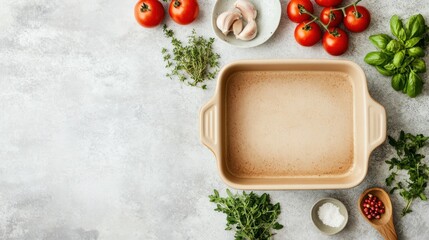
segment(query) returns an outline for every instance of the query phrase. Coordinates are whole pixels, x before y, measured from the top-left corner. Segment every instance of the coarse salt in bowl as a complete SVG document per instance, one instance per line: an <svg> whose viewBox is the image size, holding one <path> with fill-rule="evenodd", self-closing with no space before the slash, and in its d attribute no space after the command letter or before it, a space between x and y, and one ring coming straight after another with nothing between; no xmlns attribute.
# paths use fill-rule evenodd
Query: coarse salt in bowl
<svg viewBox="0 0 429 240"><path fill-rule="evenodd" d="M316 227L322 232L328 235L332 235L337 233L344 229L347 223L348 219L348 213L346 208L344 204L338 200L333 198L324 198L315 203L312 209L311 214L312 220Z"/></svg>

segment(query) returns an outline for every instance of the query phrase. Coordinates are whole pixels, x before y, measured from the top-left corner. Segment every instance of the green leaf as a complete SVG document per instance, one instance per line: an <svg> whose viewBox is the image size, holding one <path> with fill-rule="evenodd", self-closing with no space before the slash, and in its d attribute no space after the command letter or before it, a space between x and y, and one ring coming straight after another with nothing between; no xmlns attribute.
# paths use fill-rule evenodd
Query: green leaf
<svg viewBox="0 0 429 240"><path fill-rule="evenodd" d="M423 82L419 75L416 73L412 71L411 71L408 78L407 85L407 94L408 96L413 98L420 94L422 92Z"/></svg>
<svg viewBox="0 0 429 240"><path fill-rule="evenodd" d="M420 37L414 37L410 39L405 42L405 48L409 48L413 47L418 43L419 43L422 38Z"/></svg>
<svg viewBox="0 0 429 240"><path fill-rule="evenodd" d="M227 195L231 198L235 197L234 196L230 190L228 189L226 189Z"/></svg>
<svg viewBox="0 0 429 240"><path fill-rule="evenodd" d="M379 34L375 35L371 35L369 38L370 40L373 44L375 46L379 49L385 49L388 43L392 40L391 37L385 34Z"/></svg>
<svg viewBox="0 0 429 240"><path fill-rule="evenodd" d="M386 54L382 52L371 52L367 54L364 59L365 62L371 65L378 66L382 65L389 61L389 56Z"/></svg>
<svg viewBox="0 0 429 240"><path fill-rule="evenodd" d="M408 38L418 37L422 36L425 32L426 30L426 26L425 21L422 15L421 14L417 14L410 17L405 25L408 33Z"/></svg>
<svg viewBox="0 0 429 240"><path fill-rule="evenodd" d="M407 49L407 54L413 57L421 57L425 56L424 50L420 47L414 47Z"/></svg>
<svg viewBox="0 0 429 240"><path fill-rule="evenodd" d="M390 27L392 34L398 38L399 40L399 33L402 28L403 30L403 26L402 22L397 15L393 15L390 20Z"/></svg>
<svg viewBox="0 0 429 240"><path fill-rule="evenodd" d="M398 35L398 39L399 39L403 42L404 42L408 39L406 34L405 29L401 28L403 29L400 29Z"/></svg>
<svg viewBox="0 0 429 240"><path fill-rule="evenodd" d="M273 225L273 229L278 230L283 228L283 225L282 225L277 222Z"/></svg>
<svg viewBox="0 0 429 240"><path fill-rule="evenodd" d="M395 74L392 78L391 84L393 89L396 89L394 90L399 91L403 89L405 85L406 81L407 80L405 75L398 73L400 74Z"/></svg>
<svg viewBox="0 0 429 240"><path fill-rule="evenodd" d="M400 67L401 66L403 61L405 57L405 55L404 51L401 51L397 52L394 56L392 64L396 66L396 67Z"/></svg>
<svg viewBox="0 0 429 240"><path fill-rule="evenodd" d="M398 41L394 39L390 41L386 47L386 50L391 52L395 53L403 48L403 45Z"/></svg>
<svg viewBox="0 0 429 240"><path fill-rule="evenodd" d="M388 140L390 141L388 141L391 146L396 147L397 143L397 142L393 137L389 136L388 136Z"/></svg>
<svg viewBox="0 0 429 240"><path fill-rule="evenodd" d="M411 66L413 70L417 73L422 73L426 72L426 64L424 60L419 58L417 59L415 59L412 63L411 61Z"/></svg>
<svg viewBox="0 0 429 240"><path fill-rule="evenodd" d="M387 63L389 64L384 65L384 69L391 71L394 71L397 67L392 63Z"/></svg>
<svg viewBox="0 0 429 240"><path fill-rule="evenodd" d="M391 71L384 68L380 66L375 66L378 72L385 76L392 76L394 73L394 71Z"/></svg>

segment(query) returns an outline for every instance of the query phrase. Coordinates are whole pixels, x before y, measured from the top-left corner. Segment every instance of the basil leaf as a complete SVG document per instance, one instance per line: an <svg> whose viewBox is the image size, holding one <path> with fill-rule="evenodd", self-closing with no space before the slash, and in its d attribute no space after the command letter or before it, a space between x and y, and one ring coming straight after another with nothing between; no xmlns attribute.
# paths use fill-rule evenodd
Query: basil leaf
<svg viewBox="0 0 429 240"><path fill-rule="evenodd" d="M421 57L425 56L424 50L420 47L414 47L407 49L407 54L413 57Z"/></svg>
<svg viewBox="0 0 429 240"><path fill-rule="evenodd" d="M406 94L407 93L408 83L409 82L406 82L404 88L402 89L402 93Z"/></svg>
<svg viewBox="0 0 429 240"><path fill-rule="evenodd" d="M393 61L393 65L394 65L399 68L401 65L405 57L405 55L404 51L401 51L397 52L394 56Z"/></svg>
<svg viewBox="0 0 429 240"><path fill-rule="evenodd" d="M403 46L402 45L400 42L394 39L392 40L387 44L386 49L387 50L391 52L397 53L396 52L400 50L401 50Z"/></svg>
<svg viewBox="0 0 429 240"><path fill-rule="evenodd" d="M378 72L385 76L391 76L395 73L393 71L387 70L384 68L380 66L375 66Z"/></svg>
<svg viewBox="0 0 429 240"><path fill-rule="evenodd" d="M410 63L414 61L416 59L413 57L406 57L402 64L402 67L407 67Z"/></svg>
<svg viewBox="0 0 429 240"><path fill-rule="evenodd" d="M393 35L400 39L399 37L399 33L402 28L403 30L403 26L402 22L397 15L393 15L390 20L390 28Z"/></svg>
<svg viewBox="0 0 429 240"><path fill-rule="evenodd" d="M414 72L412 71L411 71L408 78L407 84L407 88L406 92L408 96L413 98L415 97L422 92L423 82L420 76Z"/></svg>
<svg viewBox="0 0 429 240"><path fill-rule="evenodd" d="M422 15L421 14L417 14L410 17L405 25L408 32L408 38L418 37L422 36L425 32L426 30L426 26L425 21Z"/></svg>
<svg viewBox="0 0 429 240"><path fill-rule="evenodd" d="M396 67L393 63L389 63L385 65L384 66L384 67L386 70L393 71L397 68Z"/></svg>
<svg viewBox="0 0 429 240"><path fill-rule="evenodd" d="M364 59L365 62L371 65L376 66L382 65L389 61L390 57L386 54L382 52L371 52L367 54Z"/></svg>
<svg viewBox="0 0 429 240"><path fill-rule="evenodd" d="M405 42L405 48L409 48L413 47L418 43L419 43L422 38L420 37L414 37L410 39Z"/></svg>
<svg viewBox="0 0 429 240"><path fill-rule="evenodd" d="M408 39L406 33L404 29L402 29L404 28L400 29L398 35L398 39L399 39L403 42L404 42Z"/></svg>
<svg viewBox="0 0 429 240"><path fill-rule="evenodd" d="M408 71L410 70L406 67L402 66L399 70L400 71L398 72L402 74L407 73L408 76Z"/></svg>
<svg viewBox="0 0 429 240"><path fill-rule="evenodd" d="M392 77L391 84L392 88L396 90L397 91L399 91L403 89L405 85L406 81L406 76L402 74L396 74Z"/></svg>
<svg viewBox="0 0 429 240"><path fill-rule="evenodd" d="M424 60L422 59L415 59L411 64L412 69L416 72L418 73L422 73L426 72L426 65Z"/></svg>
<svg viewBox="0 0 429 240"><path fill-rule="evenodd" d="M385 49L387 45L392 39L388 35L384 34L379 34L375 35L371 35L369 38L373 45L379 49Z"/></svg>

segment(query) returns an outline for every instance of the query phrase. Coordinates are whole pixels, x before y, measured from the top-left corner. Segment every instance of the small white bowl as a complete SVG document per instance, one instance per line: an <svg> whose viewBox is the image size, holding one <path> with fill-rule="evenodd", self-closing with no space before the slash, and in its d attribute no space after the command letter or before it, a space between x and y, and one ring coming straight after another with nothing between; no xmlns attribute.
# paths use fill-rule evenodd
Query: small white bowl
<svg viewBox="0 0 429 240"><path fill-rule="evenodd" d="M257 15L256 22L258 27L258 31L257 36L253 39L249 41L245 41L236 39L233 33L230 33L226 36L217 28L216 23L217 17L222 13L226 11L234 8L234 4L237 0L217 0L213 9L212 14L212 26L215 33L218 38L227 43L234 46L242 48L248 48L257 46L267 41L274 33L278 27L281 17L281 4L279 0L249 0L255 7L257 11Z"/></svg>
<svg viewBox="0 0 429 240"><path fill-rule="evenodd" d="M323 198L314 204L314 205L311 212L311 217L314 224L320 231L328 235L333 235L343 230L347 224L348 220L348 213L347 209L344 204L340 201L336 199L332 198ZM343 215L345 219L343 223L338 227L331 227L327 225L323 224L322 220L318 218L318 211L321 206L326 203L331 203L338 207L341 214L342 215Z"/></svg>

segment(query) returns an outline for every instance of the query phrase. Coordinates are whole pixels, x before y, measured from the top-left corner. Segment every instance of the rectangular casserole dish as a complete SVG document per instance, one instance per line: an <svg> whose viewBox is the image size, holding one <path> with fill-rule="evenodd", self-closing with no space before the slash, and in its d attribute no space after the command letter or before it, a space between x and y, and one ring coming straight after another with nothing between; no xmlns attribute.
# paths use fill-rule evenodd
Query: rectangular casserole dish
<svg viewBox="0 0 429 240"><path fill-rule="evenodd" d="M215 95L200 111L200 133L202 142L215 154L220 175L229 186L238 189L332 189L350 188L359 184L366 177L370 153L386 139L386 115L384 107L372 99L368 92L366 78L362 69L353 62L338 60L246 60L232 63L224 67L219 74Z"/></svg>

